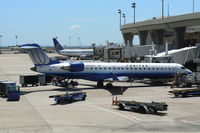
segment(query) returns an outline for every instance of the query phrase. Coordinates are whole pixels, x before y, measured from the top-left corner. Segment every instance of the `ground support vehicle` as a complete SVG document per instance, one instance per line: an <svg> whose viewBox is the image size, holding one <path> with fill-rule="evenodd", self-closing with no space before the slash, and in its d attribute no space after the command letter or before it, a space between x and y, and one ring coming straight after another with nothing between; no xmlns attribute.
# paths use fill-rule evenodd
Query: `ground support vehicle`
<svg viewBox="0 0 200 133"><path fill-rule="evenodd" d="M79 92L69 93L67 92L66 94L54 95L48 97L50 98L54 98L54 101L59 104L62 103L72 103L72 102L81 100L84 101L85 100L87 95L86 96L86 92Z"/></svg>
<svg viewBox="0 0 200 133"><path fill-rule="evenodd" d="M145 102L129 101L118 100L116 103L116 101L114 102L116 106L117 105L118 105L120 110L125 110L126 108L131 109L137 111L141 113L157 113L157 111L166 111L168 107L168 105L164 102L158 103L160 102L153 102L149 103Z"/></svg>
<svg viewBox="0 0 200 133"><path fill-rule="evenodd" d="M56 78L53 78L52 80L52 84L56 86L65 87L73 87L78 86L78 82L76 81L71 80L69 83L68 81Z"/></svg>
<svg viewBox="0 0 200 133"><path fill-rule="evenodd" d="M47 83L51 83L52 76L41 74L38 74L34 75L20 75L20 83L22 86L23 87L27 87L28 84L29 86L29 84L33 86L43 85L47 85Z"/></svg>
<svg viewBox="0 0 200 133"><path fill-rule="evenodd" d="M184 97L191 96L195 96L200 95L200 89L180 89L182 90L177 90L169 91L169 93L174 94L175 97L181 96Z"/></svg>
<svg viewBox="0 0 200 133"><path fill-rule="evenodd" d="M8 98L6 99L9 101L19 101L20 97L20 88L18 85L17 87L15 82L7 81L0 81L0 95Z"/></svg>
<svg viewBox="0 0 200 133"><path fill-rule="evenodd" d="M49 82L50 84L53 78L53 76L42 74L38 74L38 79L39 85L43 86L41 85L47 85Z"/></svg>
<svg viewBox="0 0 200 133"><path fill-rule="evenodd" d="M22 87L27 87L27 85L31 84L33 86L38 86L39 81L38 76L39 75L20 75L20 83Z"/></svg>
<svg viewBox="0 0 200 133"><path fill-rule="evenodd" d="M193 83L194 85L196 81L196 79L195 81L196 77L194 74L185 75L187 74L181 74L177 73L174 78L174 82L172 83L171 88L174 88L174 86L177 87L191 87Z"/></svg>

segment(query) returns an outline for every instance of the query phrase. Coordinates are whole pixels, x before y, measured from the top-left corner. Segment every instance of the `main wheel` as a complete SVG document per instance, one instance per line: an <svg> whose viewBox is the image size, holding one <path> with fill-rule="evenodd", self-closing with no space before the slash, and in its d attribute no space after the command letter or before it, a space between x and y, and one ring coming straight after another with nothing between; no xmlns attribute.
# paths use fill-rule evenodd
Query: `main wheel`
<svg viewBox="0 0 200 133"><path fill-rule="evenodd" d="M113 89L113 85L111 83L107 83L109 84L106 84L106 89Z"/></svg>
<svg viewBox="0 0 200 133"><path fill-rule="evenodd" d="M121 104L119 104L119 110L124 110L126 108Z"/></svg>
<svg viewBox="0 0 200 133"><path fill-rule="evenodd" d="M153 112L156 113L157 113L157 111L154 107L153 109Z"/></svg>
<svg viewBox="0 0 200 133"><path fill-rule="evenodd" d="M82 99L84 102L86 98L86 97L85 95Z"/></svg>
<svg viewBox="0 0 200 133"><path fill-rule="evenodd" d="M72 103L74 101L72 96L69 100L69 103Z"/></svg>
<svg viewBox="0 0 200 133"><path fill-rule="evenodd" d="M138 110L140 113L146 113L146 111L144 107L142 106L140 106Z"/></svg>
<svg viewBox="0 0 200 133"><path fill-rule="evenodd" d="M103 87L103 82L97 82L97 87L101 87L99 88Z"/></svg>
<svg viewBox="0 0 200 133"><path fill-rule="evenodd" d="M188 94L184 93L183 92L182 97L187 97L187 95Z"/></svg>

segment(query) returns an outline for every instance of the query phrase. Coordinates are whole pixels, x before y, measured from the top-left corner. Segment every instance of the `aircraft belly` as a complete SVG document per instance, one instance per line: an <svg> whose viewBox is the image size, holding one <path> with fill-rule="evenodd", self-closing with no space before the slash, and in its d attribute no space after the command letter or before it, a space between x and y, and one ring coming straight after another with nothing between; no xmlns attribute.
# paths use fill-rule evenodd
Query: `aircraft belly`
<svg viewBox="0 0 200 133"><path fill-rule="evenodd" d="M135 73L131 75L129 75L129 77L134 78L172 78L174 74L170 72L171 73L167 72L141 72L143 73L137 72L139 73Z"/></svg>
<svg viewBox="0 0 200 133"><path fill-rule="evenodd" d="M123 72L117 73L108 72L104 73L88 72L75 72L65 73L67 72L63 73L56 73L50 72L52 73L47 73L45 74L53 75L65 78L72 79L82 79L94 81L103 81L105 79L109 78L113 78L114 81L115 79L116 81L117 77L126 76L130 78L156 78L154 79L159 78L172 78L174 74L173 72L142 72L127 73Z"/></svg>

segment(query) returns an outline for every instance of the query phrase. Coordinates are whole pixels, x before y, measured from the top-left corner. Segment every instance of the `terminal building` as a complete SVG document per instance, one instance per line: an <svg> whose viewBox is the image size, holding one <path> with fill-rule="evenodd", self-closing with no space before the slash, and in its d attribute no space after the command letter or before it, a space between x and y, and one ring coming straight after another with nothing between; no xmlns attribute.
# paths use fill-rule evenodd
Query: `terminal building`
<svg viewBox="0 0 200 133"><path fill-rule="evenodd" d="M134 36L135 35L139 35L140 43L140 45L148 45L147 39L148 35L150 36L150 40L156 44L158 45L162 45L167 41L172 41L169 43L172 43L174 48L179 49L177 48L182 48L192 44L199 43L200 43L200 34L199 30L200 20L200 13L191 13L193 14L188 14L176 16L167 17L158 19L154 18L153 19L135 23L133 23L122 25L120 29L121 31L126 45L131 45L132 47ZM191 32L194 32L196 37L192 39L194 41L189 40L189 42L187 38ZM191 43L191 44L188 43L192 42Z"/></svg>
<svg viewBox="0 0 200 133"><path fill-rule="evenodd" d="M121 26L120 30L124 39L124 45L117 46L113 47L112 45L107 47L101 48L103 52L104 56L104 60L130 61L137 62L139 57L140 60L147 61L144 59L150 57L156 60L155 61L149 60L148 61L155 62L159 62L159 59L166 59L167 57L168 62L172 62L179 63L184 65L188 62L195 60L198 53L196 45L200 42L200 13L193 13L191 14L187 14L183 15L166 17L162 18L153 18L145 21L133 23L126 24ZM135 35L139 35L140 45L133 45L133 40ZM166 52L166 50L169 51L170 52ZM165 44L169 44L166 46Z"/></svg>

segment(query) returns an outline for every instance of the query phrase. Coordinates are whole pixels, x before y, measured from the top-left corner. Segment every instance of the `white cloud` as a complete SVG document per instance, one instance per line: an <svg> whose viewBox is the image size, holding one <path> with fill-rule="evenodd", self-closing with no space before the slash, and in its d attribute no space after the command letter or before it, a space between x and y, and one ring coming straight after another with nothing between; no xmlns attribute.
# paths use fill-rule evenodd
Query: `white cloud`
<svg viewBox="0 0 200 133"><path fill-rule="evenodd" d="M71 30L80 28L80 25L73 25L68 28Z"/></svg>

